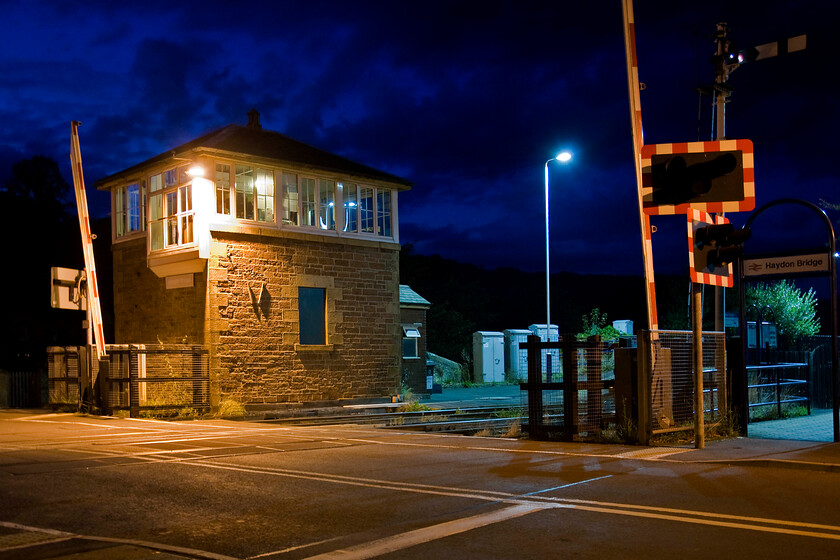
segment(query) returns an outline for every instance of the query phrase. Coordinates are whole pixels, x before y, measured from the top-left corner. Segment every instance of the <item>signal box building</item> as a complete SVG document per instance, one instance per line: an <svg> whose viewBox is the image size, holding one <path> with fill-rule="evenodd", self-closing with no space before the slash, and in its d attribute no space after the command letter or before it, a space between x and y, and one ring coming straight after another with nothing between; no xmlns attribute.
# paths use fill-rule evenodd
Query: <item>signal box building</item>
<svg viewBox="0 0 840 560"><path fill-rule="evenodd" d="M226 399L250 405L389 396L399 391L403 332L400 317L398 258L399 252L398 195L411 185L404 179L315 148L276 132L261 129L258 113L252 109L247 126L229 125L98 181L96 186L111 193L112 215L115 333L116 343L199 344L210 349L211 403Z"/></svg>

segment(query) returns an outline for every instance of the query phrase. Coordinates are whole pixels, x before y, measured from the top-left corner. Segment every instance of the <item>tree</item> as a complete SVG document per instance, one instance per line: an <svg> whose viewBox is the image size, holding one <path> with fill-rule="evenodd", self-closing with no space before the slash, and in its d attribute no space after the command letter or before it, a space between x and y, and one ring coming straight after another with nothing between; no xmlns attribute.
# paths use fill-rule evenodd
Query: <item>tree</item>
<svg viewBox="0 0 840 560"><path fill-rule="evenodd" d="M805 337L812 336L819 332L820 326L816 311L817 299L812 287L806 293L795 286L793 282L788 280L772 283L761 283L746 287L746 304L748 308L754 305L760 309L769 308L775 320L779 337L790 347L794 346Z"/></svg>
<svg viewBox="0 0 840 560"><path fill-rule="evenodd" d="M596 335L600 335L603 340L613 340L618 339L620 335L619 331L608 322L607 313L601 313L599 308L594 308L589 313L582 316L581 331L577 335L578 338L585 338Z"/></svg>
<svg viewBox="0 0 840 560"><path fill-rule="evenodd" d="M4 182L0 191L6 193L5 197L23 206L30 206L37 209L37 214L42 221L49 222L64 222L70 215L73 197L72 190L70 186L61 174L57 162L45 156L36 156L13 163L11 177Z"/></svg>
<svg viewBox="0 0 840 560"><path fill-rule="evenodd" d="M439 303L433 303L427 314L428 335L427 346L429 351L461 363L470 363L470 346L472 338L472 334L476 329L476 325L455 308L447 301Z"/></svg>
<svg viewBox="0 0 840 560"><path fill-rule="evenodd" d="M55 310L50 307L50 267L55 266L82 268L83 264L78 224L71 213L72 189L62 176L57 163L49 157L37 156L14 163L11 175L0 187L0 232L4 241L4 273L0 282L0 290L7 296L4 301L3 320L0 324L0 368L29 368L24 362L45 359L45 348L50 345L77 344L84 341L81 322L84 317L82 313L63 310Z"/></svg>

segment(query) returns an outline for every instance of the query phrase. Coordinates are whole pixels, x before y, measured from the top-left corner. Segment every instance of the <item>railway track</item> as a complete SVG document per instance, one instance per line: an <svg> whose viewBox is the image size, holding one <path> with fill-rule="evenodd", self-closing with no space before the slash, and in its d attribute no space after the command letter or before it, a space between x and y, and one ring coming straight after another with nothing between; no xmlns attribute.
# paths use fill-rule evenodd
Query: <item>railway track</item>
<svg viewBox="0 0 840 560"><path fill-rule="evenodd" d="M517 410L509 407L481 407L464 409L437 409L418 411L368 411L349 414L332 414L328 415L266 418L259 421L265 423L316 426L347 424L371 425L384 428L405 429L466 434L486 433L492 435L508 433L514 424L522 421L522 417L516 414Z"/></svg>

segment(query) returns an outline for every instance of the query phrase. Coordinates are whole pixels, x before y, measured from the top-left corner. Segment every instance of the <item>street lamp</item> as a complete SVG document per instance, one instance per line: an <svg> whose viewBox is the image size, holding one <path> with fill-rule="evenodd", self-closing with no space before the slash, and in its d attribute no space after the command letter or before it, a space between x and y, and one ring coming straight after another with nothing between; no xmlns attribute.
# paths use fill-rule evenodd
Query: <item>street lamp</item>
<svg viewBox="0 0 840 560"><path fill-rule="evenodd" d="M570 161L572 157L572 153L564 151L560 153L556 156L546 161L544 166L545 174L545 227L546 249L546 313L547 317L546 324L546 340L550 342L550 268L549 245L549 164L553 161L557 161L562 163L566 163Z"/></svg>

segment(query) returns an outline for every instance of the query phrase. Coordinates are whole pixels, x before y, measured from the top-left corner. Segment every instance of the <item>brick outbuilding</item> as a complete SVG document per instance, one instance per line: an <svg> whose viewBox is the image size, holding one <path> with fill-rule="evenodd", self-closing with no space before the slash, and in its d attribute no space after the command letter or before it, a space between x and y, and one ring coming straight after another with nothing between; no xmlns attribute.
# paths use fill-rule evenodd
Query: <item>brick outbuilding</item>
<svg viewBox="0 0 840 560"><path fill-rule="evenodd" d="M406 285L399 285L400 315L402 331L402 383L404 387L419 395L431 393L432 387L428 386L428 379L426 355L426 337L427 333L426 314L432 304Z"/></svg>

